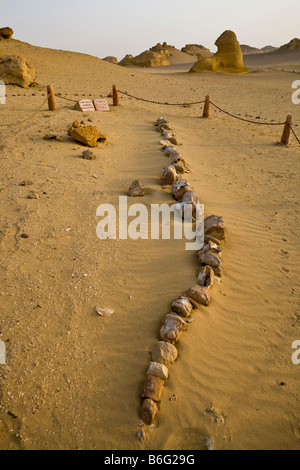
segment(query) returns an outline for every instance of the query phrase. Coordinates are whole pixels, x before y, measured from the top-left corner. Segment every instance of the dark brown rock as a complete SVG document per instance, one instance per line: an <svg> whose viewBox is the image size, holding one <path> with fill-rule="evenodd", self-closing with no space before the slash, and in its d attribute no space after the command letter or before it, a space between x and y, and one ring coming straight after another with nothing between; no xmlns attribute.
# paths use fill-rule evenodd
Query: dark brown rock
<svg viewBox="0 0 300 470"><path fill-rule="evenodd" d="M163 380L158 377L150 375L148 375L143 385L141 395L142 398L148 398L153 400L157 402L160 401L164 385L164 380Z"/></svg>
<svg viewBox="0 0 300 470"><path fill-rule="evenodd" d="M224 222L222 218L214 215L213 215L206 218L204 224L204 228L205 236L208 235L213 237L219 240L223 240L225 237L225 227Z"/></svg>
<svg viewBox="0 0 300 470"><path fill-rule="evenodd" d="M176 170L173 165L168 165L168 166L164 168L161 177L161 184L164 185L172 185L178 178L178 176Z"/></svg>
<svg viewBox="0 0 300 470"><path fill-rule="evenodd" d="M210 302L210 291L208 287L204 287L199 285L193 287L188 291L187 296L190 300L193 305L197 308L201 305L203 305L208 306Z"/></svg>
<svg viewBox="0 0 300 470"><path fill-rule="evenodd" d="M192 311L193 307L193 306L187 297L181 297L174 302L173 302L171 307L174 312L185 318L189 317Z"/></svg>

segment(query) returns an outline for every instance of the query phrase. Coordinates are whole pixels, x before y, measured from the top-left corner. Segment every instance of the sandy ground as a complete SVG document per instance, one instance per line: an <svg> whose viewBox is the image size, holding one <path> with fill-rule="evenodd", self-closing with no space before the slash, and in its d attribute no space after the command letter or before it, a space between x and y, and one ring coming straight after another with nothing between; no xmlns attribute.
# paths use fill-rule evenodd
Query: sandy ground
<svg viewBox="0 0 300 470"><path fill-rule="evenodd" d="M121 106L106 113L85 115L73 110L72 103L58 99L59 111L49 113L46 106L23 125L0 129L1 169L0 183L1 225L0 339L7 343L7 364L0 367L0 449L150 449L195 450L204 448L204 440L212 439L214 449L300 449L300 366L292 363L292 343L300 338L299 283L299 198L300 148L294 138L288 147L277 145L283 128L247 124L212 110L211 119L203 120L201 105L188 108L156 105L121 97ZM196 253L184 250L185 240L115 240L99 241L96 236L96 208L103 203L118 204L119 195L125 195L132 180L139 178L148 189L143 204L173 202L168 191L159 186L160 173L168 160L160 151L159 136L152 125L157 116L167 116L181 144L180 149L192 171L187 177L205 205L206 214L223 215L227 230L223 259L224 271L222 282L214 284L211 305L193 313L194 320L178 345L179 357L170 370L155 426L146 429L147 440L141 444L137 439L140 406L139 391L149 365L151 348L157 339L162 318L170 310L170 303L196 283L198 265ZM199 101L209 93L215 103L234 113L254 119L284 121L287 114L292 113L300 135L300 107L291 103L291 85L300 64L284 72L271 68L258 68L255 73L239 76L179 73L125 69L85 55L37 48L16 41L0 42L1 51L22 55L38 70L38 87L25 90L9 85L7 104L1 107L1 123L15 122L26 118L44 103L46 84L53 84L56 92L70 98L106 96L114 83L122 90L141 97L166 102ZM95 149L97 160L87 161L80 158L83 148L67 136L68 126L75 120L89 117L108 136L108 143ZM65 142L45 141L42 136L52 130L63 136ZM95 314L95 307L111 308L115 313L107 318ZM29 190L39 190L41 199L28 199ZM23 180L32 180L33 186L19 186ZM175 393L178 401L168 400Z"/></svg>

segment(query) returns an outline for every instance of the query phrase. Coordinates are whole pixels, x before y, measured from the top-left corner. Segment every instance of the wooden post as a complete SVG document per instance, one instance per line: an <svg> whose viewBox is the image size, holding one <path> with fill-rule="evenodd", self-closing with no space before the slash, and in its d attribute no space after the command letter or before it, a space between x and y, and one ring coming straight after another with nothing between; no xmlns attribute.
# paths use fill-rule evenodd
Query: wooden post
<svg viewBox="0 0 300 470"><path fill-rule="evenodd" d="M281 143L284 145L288 145L291 131L291 127L293 120L291 115L288 115L286 119L286 121L281 139Z"/></svg>
<svg viewBox="0 0 300 470"><path fill-rule="evenodd" d="M116 85L113 85L113 106L119 106L119 99L118 90Z"/></svg>
<svg viewBox="0 0 300 470"><path fill-rule="evenodd" d="M203 118L209 118L210 114L210 110L211 98L209 95L207 95L205 100L203 112Z"/></svg>
<svg viewBox="0 0 300 470"><path fill-rule="evenodd" d="M47 87L48 102L48 106L50 111L56 111L57 109L53 86L49 85Z"/></svg>

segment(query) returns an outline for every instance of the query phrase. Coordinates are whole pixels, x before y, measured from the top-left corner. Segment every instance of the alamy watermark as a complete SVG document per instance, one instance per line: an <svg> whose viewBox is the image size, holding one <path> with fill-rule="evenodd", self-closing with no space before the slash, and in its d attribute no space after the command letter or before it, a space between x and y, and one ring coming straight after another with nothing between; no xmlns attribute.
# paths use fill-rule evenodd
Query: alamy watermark
<svg viewBox="0 0 300 470"><path fill-rule="evenodd" d="M4 82L0 80L0 105L5 105L6 103L6 86Z"/></svg>
<svg viewBox="0 0 300 470"><path fill-rule="evenodd" d="M161 239L169 241L172 237L177 240L185 239L189 241L185 245L186 250L199 250L203 247L204 241L204 205L200 204L195 205L189 204L176 203L171 205L165 204L151 204L150 208L144 204L133 204L128 208L128 198L125 196L119 196L119 206L117 209L111 204L102 204L97 209L96 215L103 218L98 224L96 230L98 238L102 240L109 239L128 239L136 240L140 239L149 240L147 239L156 240ZM171 229L173 225L173 234Z"/></svg>
<svg viewBox="0 0 300 470"><path fill-rule="evenodd" d="M292 83L292 89L296 89L296 90L292 95L292 100L293 104L298 105L300 104L300 80L297 80Z"/></svg>
<svg viewBox="0 0 300 470"><path fill-rule="evenodd" d="M6 346L4 342L0 340L0 365L5 365L6 363Z"/></svg>
<svg viewBox="0 0 300 470"><path fill-rule="evenodd" d="M300 365L300 340L295 340L292 345L292 349L296 349L292 356L292 363L295 365Z"/></svg>

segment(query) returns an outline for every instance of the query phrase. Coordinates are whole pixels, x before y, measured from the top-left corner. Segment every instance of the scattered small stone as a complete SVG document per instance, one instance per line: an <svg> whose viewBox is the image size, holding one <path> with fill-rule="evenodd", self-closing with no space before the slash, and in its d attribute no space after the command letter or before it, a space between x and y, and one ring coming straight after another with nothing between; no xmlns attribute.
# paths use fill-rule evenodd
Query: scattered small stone
<svg viewBox="0 0 300 470"><path fill-rule="evenodd" d="M95 154L90 150L89 149L82 152L82 158L88 160L95 160L96 158Z"/></svg>
<svg viewBox="0 0 300 470"><path fill-rule="evenodd" d="M141 442L145 441L146 439L146 435L143 429L142 429L138 432L137 437L137 439Z"/></svg>
<svg viewBox="0 0 300 470"><path fill-rule="evenodd" d="M93 176L94 177L92 178L99 179L99 175L98 174L94 174Z"/></svg>
<svg viewBox="0 0 300 470"><path fill-rule="evenodd" d="M24 233L22 235L21 233L21 238L26 239L30 238L28 237L30 236Z"/></svg>
<svg viewBox="0 0 300 470"><path fill-rule="evenodd" d="M33 182L30 180L26 180L22 181L19 185L20 186L24 186L24 187L28 186L33 185Z"/></svg>
<svg viewBox="0 0 300 470"><path fill-rule="evenodd" d="M176 394L173 394L169 399L169 401L174 402L176 402L178 398Z"/></svg>
<svg viewBox="0 0 300 470"><path fill-rule="evenodd" d="M128 195L131 197L143 197L145 194L145 189L144 187L139 180L136 180L132 182L128 191Z"/></svg>
<svg viewBox="0 0 300 470"><path fill-rule="evenodd" d="M28 195L28 199L40 199L40 195L39 191L35 190L31 190L33 191L30 191Z"/></svg>
<svg viewBox="0 0 300 470"><path fill-rule="evenodd" d="M43 137L45 141L46 140L55 140L60 142L64 142L63 138L57 134L53 132L51 132L47 134Z"/></svg>
<svg viewBox="0 0 300 470"><path fill-rule="evenodd" d="M98 315L103 317L104 315L105 314L109 316L113 314L114 314L115 311L113 309L107 308L100 308L96 307L96 312Z"/></svg>

